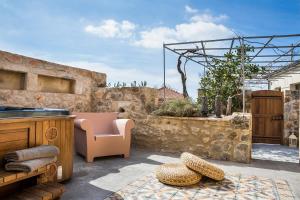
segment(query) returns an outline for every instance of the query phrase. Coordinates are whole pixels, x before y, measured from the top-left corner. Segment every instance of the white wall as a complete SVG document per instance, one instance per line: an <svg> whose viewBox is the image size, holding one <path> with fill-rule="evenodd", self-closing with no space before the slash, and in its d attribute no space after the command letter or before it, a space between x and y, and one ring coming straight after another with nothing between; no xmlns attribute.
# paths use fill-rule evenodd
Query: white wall
<svg viewBox="0 0 300 200"><path fill-rule="evenodd" d="M293 85L291 84L295 84L300 83L300 74L288 74L286 75L290 77L279 77L282 78L275 81L271 81L271 88L272 90L276 88L280 87L282 91L286 90L290 90L290 89L294 90Z"/></svg>

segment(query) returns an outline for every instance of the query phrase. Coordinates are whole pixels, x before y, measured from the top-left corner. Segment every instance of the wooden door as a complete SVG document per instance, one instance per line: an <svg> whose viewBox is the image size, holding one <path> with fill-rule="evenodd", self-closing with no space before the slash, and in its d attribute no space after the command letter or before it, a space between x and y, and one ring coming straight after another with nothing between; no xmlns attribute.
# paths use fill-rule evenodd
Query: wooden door
<svg viewBox="0 0 300 200"><path fill-rule="evenodd" d="M253 134L252 143L263 143L278 144L282 144L283 128L283 97L282 92L277 91L265 90L257 91L252 93L252 101L251 105L252 119L252 128Z"/></svg>

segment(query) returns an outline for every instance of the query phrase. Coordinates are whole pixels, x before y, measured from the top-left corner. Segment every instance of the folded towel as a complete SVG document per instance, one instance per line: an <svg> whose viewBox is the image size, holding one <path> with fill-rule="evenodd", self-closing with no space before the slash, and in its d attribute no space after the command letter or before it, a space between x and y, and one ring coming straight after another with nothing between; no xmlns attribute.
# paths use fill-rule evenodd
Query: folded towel
<svg viewBox="0 0 300 200"><path fill-rule="evenodd" d="M5 165L5 170L10 171L15 171L30 172L34 171L39 168L47 165L51 163L56 162L57 158L55 157L51 157L49 158L41 158L32 160L28 160L19 162L10 162L6 164Z"/></svg>
<svg viewBox="0 0 300 200"><path fill-rule="evenodd" d="M41 158L55 157L56 156L59 154L59 150L56 146L50 145L42 145L36 147L24 149L6 153L4 156L4 160L7 162L23 161L36 159Z"/></svg>

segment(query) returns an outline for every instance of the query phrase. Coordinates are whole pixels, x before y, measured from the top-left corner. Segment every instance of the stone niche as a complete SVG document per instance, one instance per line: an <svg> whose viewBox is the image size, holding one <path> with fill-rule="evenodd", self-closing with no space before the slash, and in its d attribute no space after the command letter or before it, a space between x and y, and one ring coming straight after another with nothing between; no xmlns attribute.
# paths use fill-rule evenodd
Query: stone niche
<svg viewBox="0 0 300 200"><path fill-rule="evenodd" d="M0 69L0 89L18 90L24 90L25 88L25 83L26 73L12 71Z"/></svg>
<svg viewBox="0 0 300 200"><path fill-rule="evenodd" d="M56 77L47 76L43 75L38 75L38 91L42 92L59 93L67 93L74 94L75 84L75 80L62 78Z"/></svg>
<svg viewBox="0 0 300 200"><path fill-rule="evenodd" d="M150 115L144 120L136 120L136 126L133 135L133 144L139 147L151 149L158 151L169 152L185 152L185 151L193 153L204 158L209 158L219 160L226 160L247 163L251 162L252 135L251 127L251 118L249 115L245 116L234 114L234 115L222 118L202 118L180 117L162 117Z"/></svg>

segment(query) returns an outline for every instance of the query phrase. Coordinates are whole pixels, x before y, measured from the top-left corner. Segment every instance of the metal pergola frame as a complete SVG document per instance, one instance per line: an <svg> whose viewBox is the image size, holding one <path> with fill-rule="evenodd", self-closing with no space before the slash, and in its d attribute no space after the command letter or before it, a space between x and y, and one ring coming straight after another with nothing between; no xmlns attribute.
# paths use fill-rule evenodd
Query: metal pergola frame
<svg viewBox="0 0 300 200"><path fill-rule="evenodd" d="M221 60L227 59L223 54L236 50L241 47L241 66L243 79L243 112L245 112L245 83L254 84L268 84L268 89L270 89L270 82L290 76L287 74L293 74L300 73L300 52L296 51L300 49L300 34L291 34L287 35L252 36L240 36L221 39L206 40L171 43L163 43L163 84L166 89L166 49L186 59L186 61L191 61L202 66L204 74L207 66L210 66L214 59ZM252 63L265 68L264 74L257 74L250 80L245 80L244 67L245 63ZM245 50L242 48L248 45L252 47L254 52L247 53L247 58L249 58L249 62L245 60ZM164 99L165 97L165 90L164 92Z"/></svg>

